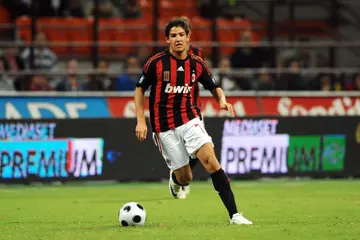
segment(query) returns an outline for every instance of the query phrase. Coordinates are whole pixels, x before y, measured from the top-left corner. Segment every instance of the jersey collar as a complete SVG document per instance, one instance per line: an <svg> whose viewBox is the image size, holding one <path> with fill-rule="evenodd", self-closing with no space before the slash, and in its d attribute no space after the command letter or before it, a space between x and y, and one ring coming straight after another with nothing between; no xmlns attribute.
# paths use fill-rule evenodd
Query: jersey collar
<svg viewBox="0 0 360 240"><path fill-rule="evenodd" d="M185 61L189 59L190 55L187 51L187 57L184 59L179 59L175 57L175 56L171 54L169 49L168 48L167 53L171 58L173 58L178 61Z"/></svg>

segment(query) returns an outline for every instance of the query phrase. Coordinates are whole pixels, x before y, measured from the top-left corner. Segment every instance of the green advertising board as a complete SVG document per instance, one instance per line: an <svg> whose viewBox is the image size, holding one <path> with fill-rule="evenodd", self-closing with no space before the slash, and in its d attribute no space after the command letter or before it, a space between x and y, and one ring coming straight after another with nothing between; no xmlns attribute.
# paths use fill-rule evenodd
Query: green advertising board
<svg viewBox="0 0 360 240"><path fill-rule="evenodd" d="M287 161L288 169L297 172L327 172L342 171L344 167L345 149L346 139L344 135L309 135L307 136L290 136L289 141L288 156Z"/></svg>

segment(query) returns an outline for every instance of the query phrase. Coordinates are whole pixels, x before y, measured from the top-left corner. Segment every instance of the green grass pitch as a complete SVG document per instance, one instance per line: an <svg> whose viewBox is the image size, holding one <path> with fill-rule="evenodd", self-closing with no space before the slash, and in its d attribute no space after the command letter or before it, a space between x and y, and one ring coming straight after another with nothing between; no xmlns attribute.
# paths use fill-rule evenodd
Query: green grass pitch
<svg viewBox="0 0 360 240"><path fill-rule="evenodd" d="M217 193L213 190L211 182L194 182L191 186L191 192L187 200L175 200L170 195L166 183L136 183L87 185L37 186L0 186L0 239L8 240L27 239L69 239L73 240L88 239L100 240L119 239L147 239L165 240L172 239L194 239L198 240L207 239L247 239L297 239L302 240L313 239L360 239L360 180L276 180L274 181L233 181L232 185L238 203L239 211L243 211L245 216L255 223L251 226L241 226L229 225L227 213ZM141 203L147 211L147 222L145 227L120 227L117 217L118 211L121 205L130 201L135 201Z"/></svg>

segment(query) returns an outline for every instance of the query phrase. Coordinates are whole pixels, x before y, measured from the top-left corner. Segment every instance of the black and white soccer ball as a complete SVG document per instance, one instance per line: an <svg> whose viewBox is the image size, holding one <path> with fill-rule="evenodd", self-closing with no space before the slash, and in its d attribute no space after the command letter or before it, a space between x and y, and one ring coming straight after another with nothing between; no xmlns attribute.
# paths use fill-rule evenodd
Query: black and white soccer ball
<svg viewBox="0 0 360 240"><path fill-rule="evenodd" d="M121 207L118 216L118 218L121 226L125 227L130 226L144 226L146 221L146 212L144 207L138 203L136 202L128 202Z"/></svg>

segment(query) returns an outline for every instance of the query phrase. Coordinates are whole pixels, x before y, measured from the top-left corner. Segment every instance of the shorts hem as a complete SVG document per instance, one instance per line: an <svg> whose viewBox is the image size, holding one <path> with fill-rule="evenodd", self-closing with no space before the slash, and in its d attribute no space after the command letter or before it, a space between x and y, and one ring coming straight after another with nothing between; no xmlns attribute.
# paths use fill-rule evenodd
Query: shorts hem
<svg viewBox="0 0 360 240"><path fill-rule="evenodd" d="M189 162L188 160L185 164L179 165L175 167L169 166L168 166L170 170L174 171L183 167L189 164Z"/></svg>
<svg viewBox="0 0 360 240"><path fill-rule="evenodd" d="M195 158L197 158L195 154L202 146L208 143L214 144L213 143L211 140L208 140L204 141L206 140L203 141L196 146L194 151L190 154L190 157L194 159Z"/></svg>

